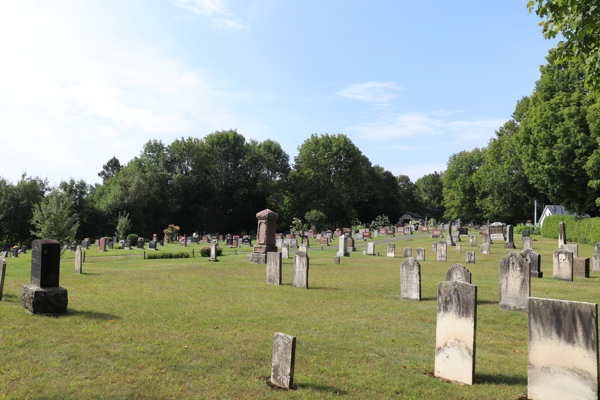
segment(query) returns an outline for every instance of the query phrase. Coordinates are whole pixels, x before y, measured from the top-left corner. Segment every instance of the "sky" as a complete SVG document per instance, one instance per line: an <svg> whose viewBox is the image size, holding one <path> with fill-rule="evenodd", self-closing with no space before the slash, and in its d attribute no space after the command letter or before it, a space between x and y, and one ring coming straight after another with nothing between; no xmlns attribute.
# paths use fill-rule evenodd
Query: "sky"
<svg viewBox="0 0 600 400"><path fill-rule="evenodd" d="M397 175L408 175L413 182L426 174L444 170L451 154L487 145L497 129L510 118L518 100L531 94L549 49L557 43L543 39L536 14L528 14L525 0L509 0L498 2L432 0L425 2L398 0L294 0L53 0L2 0L0 4L0 176L15 183L25 174L47 178L53 186L70 177L100 184L99 170L114 155L124 164L139 155L145 142L155 139L167 144L180 137L203 137L216 131L234 129L248 139L278 141L293 162L300 145L313 134L345 134L370 160Z"/></svg>

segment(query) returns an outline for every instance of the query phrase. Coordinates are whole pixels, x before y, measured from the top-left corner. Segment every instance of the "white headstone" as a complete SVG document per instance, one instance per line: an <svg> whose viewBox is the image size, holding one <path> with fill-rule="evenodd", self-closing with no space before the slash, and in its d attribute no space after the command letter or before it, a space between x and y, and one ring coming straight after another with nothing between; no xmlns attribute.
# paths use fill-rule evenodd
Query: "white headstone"
<svg viewBox="0 0 600 400"><path fill-rule="evenodd" d="M402 300L415 300L419 301L421 297L421 285L420 264L413 258L411 257L406 259L400 266L401 283L400 290Z"/></svg>
<svg viewBox="0 0 600 400"><path fill-rule="evenodd" d="M416 261L425 261L425 257L424 248L416 248Z"/></svg>
<svg viewBox="0 0 600 400"><path fill-rule="evenodd" d="M308 281L309 261L307 253L298 251L295 256L293 263L293 287L300 288L308 289Z"/></svg>
<svg viewBox="0 0 600 400"><path fill-rule="evenodd" d="M569 281L573 281L573 252L566 250L557 250L553 252L553 279L558 280Z"/></svg>
<svg viewBox="0 0 600 400"><path fill-rule="evenodd" d="M272 352L272 361L271 384L287 389L292 389L295 363L296 337L285 334L284 333L276 332L273 339Z"/></svg>
<svg viewBox="0 0 600 400"><path fill-rule="evenodd" d="M282 284L282 257L280 252L267 252L267 284L280 285Z"/></svg>

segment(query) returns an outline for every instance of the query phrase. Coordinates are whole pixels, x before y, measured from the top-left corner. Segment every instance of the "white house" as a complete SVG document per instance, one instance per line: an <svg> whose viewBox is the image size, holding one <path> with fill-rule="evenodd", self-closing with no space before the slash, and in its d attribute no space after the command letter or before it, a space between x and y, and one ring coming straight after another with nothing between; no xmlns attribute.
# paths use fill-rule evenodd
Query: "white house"
<svg viewBox="0 0 600 400"><path fill-rule="evenodd" d="M590 215L586 214L581 215L571 212L567 210L562 206L558 205L546 205L538 220L537 225L542 226L544 220L547 216L554 215L567 215L576 216L580 218L590 218Z"/></svg>

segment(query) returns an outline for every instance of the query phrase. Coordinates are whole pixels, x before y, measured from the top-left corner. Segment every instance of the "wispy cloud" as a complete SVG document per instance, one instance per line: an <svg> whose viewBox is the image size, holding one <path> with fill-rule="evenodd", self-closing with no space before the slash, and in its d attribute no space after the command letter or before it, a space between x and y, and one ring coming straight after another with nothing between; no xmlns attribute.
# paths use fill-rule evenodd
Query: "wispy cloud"
<svg viewBox="0 0 600 400"><path fill-rule="evenodd" d="M232 30L239 30L247 28L248 24L244 22L233 13L229 11L223 0L174 0L174 5L182 9L201 15L211 17L211 19L216 26L221 29Z"/></svg>
<svg viewBox="0 0 600 400"><path fill-rule="evenodd" d="M371 81L364 83L351 85L337 92L336 95L348 98L371 103L387 103L398 96L397 92L403 90L403 87L394 82L381 82Z"/></svg>

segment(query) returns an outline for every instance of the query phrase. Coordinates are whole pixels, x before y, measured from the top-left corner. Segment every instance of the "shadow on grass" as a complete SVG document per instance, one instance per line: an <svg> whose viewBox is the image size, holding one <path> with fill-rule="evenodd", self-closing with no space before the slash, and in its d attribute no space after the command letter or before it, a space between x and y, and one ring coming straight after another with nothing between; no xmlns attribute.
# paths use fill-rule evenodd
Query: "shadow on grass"
<svg viewBox="0 0 600 400"><path fill-rule="evenodd" d="M477 304L480 305L494 304L498 304L499 302L500 301L483 300L477 300Z"/></svg>
<svg viewBox="0 0 600 400"><path fill-rule="evenodd" d="M437 298L435 297L421 297L420 301L437 301Z"/></svg>
<svg viewBox="0 0 600 400"><path fill-rule="evenodd" d="M349 393L347 392L331 386L322 385L318 384L307 383L298 384L294 385L294 389L299 390L313 390L318 392L329 393L340 395L346 395Z"/></svg>
<svg viewBox="0 0 600 400"><path fill-rule="evenodd" d="M527 385L528 381L527 376L503 375L481 374L476 374L475 378L475 382L479 384L490 384L513 385Z"/></svg>
<svg viewBox="0 0 600 400"><path fill-rule="evenodd" d="M16 295L12 294L3 294L2 301L8 302L12 302L16 300L19 302L20 302L20 297Z"/></svg>
<svg viewBox="0 0 600 400"><path fill-rule="evenodd" d="M102 320L114 320L121 319L121 317L113 314L104 313L100 312L92 311L82 311L71 308L67 308L67 316L82 316L89 319Z"/></svg>

